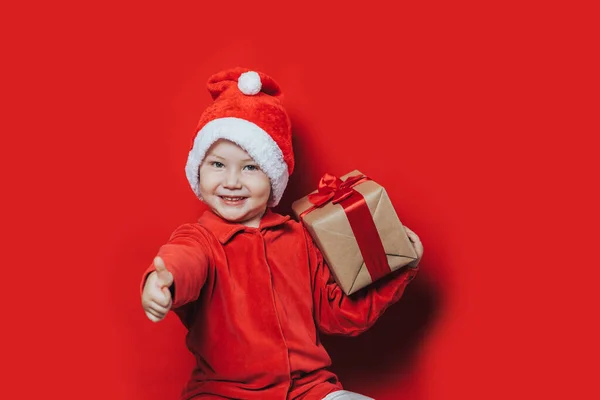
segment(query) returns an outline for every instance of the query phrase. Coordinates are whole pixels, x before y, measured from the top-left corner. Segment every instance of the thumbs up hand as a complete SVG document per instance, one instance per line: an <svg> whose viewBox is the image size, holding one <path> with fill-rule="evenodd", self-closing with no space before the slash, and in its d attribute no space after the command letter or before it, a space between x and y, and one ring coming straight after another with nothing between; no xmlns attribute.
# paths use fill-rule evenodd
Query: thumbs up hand
<svg viewBox="0 0 600 400"><path fill-rule="evenodd" d="M162 258L157 256L153 262L155 269L147 278L142 294L142 305L146 315L151 321L156 322L162 321L171 308L172 304L172 300L171 293L169 289L173 283L173 275L167 269Z"/></svg>

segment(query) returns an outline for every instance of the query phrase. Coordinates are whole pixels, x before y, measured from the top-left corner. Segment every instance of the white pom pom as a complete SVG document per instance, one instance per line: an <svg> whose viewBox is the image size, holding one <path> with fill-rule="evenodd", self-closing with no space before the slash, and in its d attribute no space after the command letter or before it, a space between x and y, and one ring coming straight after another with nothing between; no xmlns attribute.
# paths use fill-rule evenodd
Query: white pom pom
<svg viewBox="0 0 600 400"><path fill-rule="evenodd" d="M255 95L261 91L262 85L260 78L257 72L249 71L241 74L238 80L238 87L241 92L247 95Z"/></svg>

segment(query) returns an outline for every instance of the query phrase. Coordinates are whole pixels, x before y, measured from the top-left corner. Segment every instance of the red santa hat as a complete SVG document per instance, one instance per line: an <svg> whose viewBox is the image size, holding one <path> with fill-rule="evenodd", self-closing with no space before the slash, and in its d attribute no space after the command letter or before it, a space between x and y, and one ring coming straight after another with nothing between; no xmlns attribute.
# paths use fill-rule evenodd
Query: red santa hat
<svg viewBox="0 0 600 400"><path fill-rule="evenodd" d="M202 113L185 168L187 178L195 194L199 197L199 168L210 146L219 139L225 139L237 144L249 154L270 179L272 190L269 206L276 206L280 201L294 167L290 120L281 103L282 93L277 83L270 77L262 73L242 68L234 68L217 73L210 78L207 85L214 102Z"/></svg>

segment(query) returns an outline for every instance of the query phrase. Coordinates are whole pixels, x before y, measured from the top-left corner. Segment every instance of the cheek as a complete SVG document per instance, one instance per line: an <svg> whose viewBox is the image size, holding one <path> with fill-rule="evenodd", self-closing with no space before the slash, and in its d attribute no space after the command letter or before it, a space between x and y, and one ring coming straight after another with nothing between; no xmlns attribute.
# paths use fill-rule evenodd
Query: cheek
<svg viewBox="0 0 600 400"><path fill-rule="evenodd" d="M271 191L270 182L267 177L267 179L266 180L262 179L257 180L253 182L252 181L252 185L251 190L254 195L255 196L261 198L268 198L270 195Z"/></svg>
<svg viewBox="0 0 600 400"><path fill-rule="evenodd" d="M218 185L217 180L209 174L202 174L202 172L199 176L199 190L201 194L205 194L214 191L214 190Z"/></svg>
<svg viewBox="0 0 600 400"><path fill-rule="evenodd" d="M268 184L262 184L260 189L261 193L261 197L267 198L270 197L271 192L271 188L270 183L266 183Z"/></svg>

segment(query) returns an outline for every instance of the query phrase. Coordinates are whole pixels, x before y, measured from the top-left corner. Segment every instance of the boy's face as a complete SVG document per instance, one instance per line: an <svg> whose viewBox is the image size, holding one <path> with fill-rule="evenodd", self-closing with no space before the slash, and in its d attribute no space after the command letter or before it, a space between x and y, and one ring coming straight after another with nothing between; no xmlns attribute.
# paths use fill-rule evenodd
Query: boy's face
<svg viewBox="0 0 600 400"><path fill-rule="evenodd" d="M199 169L199 188L202 199L216 214L229 221L253 227L258 227L261 219L266 210L271 191L270 181L266 174L259 168L257 163L241 148L232 142L225 140L218 140L209 149Z"/></svg>

